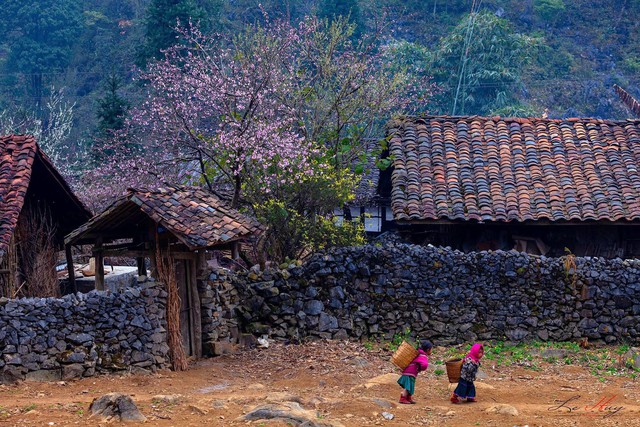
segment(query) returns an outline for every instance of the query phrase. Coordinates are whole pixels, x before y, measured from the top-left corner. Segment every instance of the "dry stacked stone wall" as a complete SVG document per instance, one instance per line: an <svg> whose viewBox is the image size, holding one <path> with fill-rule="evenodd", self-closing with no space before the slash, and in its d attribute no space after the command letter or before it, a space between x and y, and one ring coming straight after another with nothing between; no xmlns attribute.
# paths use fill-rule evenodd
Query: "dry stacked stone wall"
<svg viewBox="0 0 640 427"><path fill-rule="evenodd" d="M640 261L596 258L547 258L511 251L465 253L451 249L390 243L379 246L341 248L312 256L305 264L281 270L253 271L242 273L215 271L203 285L215 299L206 315L203 309L203 328L210 332L209 340L233 338L229 331L235 328L258 335L268 333L271 337L294 340L309 337L341 339L391 338L409 328L412 334L446 344L488 339L513 341L534 340L569 340L583 337L609 343L640 343Z"/></svg>
<svg viewBox="0 0 640 427"><path fill-rule="evenodd" d="M0 299L0 383L9 383L19 380L61 380L90 376L100 372L143 369L151 371L168 366L168 347L166 343L166 329L165 315L166 291L152 284L146 284L139 288L131 288L118 293L92 291L86 294L68 295L60 299L46 298Z"/></svg>

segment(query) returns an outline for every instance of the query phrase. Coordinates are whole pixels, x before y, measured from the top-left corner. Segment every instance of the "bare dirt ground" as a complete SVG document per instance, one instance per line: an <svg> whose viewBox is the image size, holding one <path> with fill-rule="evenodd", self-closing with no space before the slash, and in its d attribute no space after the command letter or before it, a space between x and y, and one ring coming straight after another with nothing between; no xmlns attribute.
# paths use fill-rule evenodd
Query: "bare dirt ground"
<svg viewBox="0 0 640 427"><path fill-rule="evenodd" d="M46 383L25 382L12 386L0 386L0 426L88 426L109 425L109 421L90 418L88 408L93 399L113 391L130 395L151 426L254 426L277 427L295 425L316 426L415 426L640 426L640 381L630 376L595 376L591 367L540 361L534 370L521 366L502 367L485 358L483 365L484 379L476 381L479 402L454 405L447 400L452 388L436 361L445 359L445 348L435 348L428 373L420 374L416 387L416 405L399 405L397 401L401 390L395 383L399 371L388 361L390 353L384 350L369 350L360 344L344 342L314 342L301 345L272 344L268 349L257 349L237 354L193 362L187 372L164 371L153 375L132 374L103 376L68 382ZM311 414L310 422L303 424L293 418L245 420L241 418L264 404L287 405ZM157 395L181 395L177 402L153 399ZM508 414L515 409L517 415Z"/></svg>

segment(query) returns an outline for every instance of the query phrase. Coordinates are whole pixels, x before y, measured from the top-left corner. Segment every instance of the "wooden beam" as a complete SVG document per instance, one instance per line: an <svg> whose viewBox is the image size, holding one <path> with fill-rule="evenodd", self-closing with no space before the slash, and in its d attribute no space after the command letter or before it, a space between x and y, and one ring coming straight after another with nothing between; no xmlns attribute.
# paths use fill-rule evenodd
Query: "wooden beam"
<svg viewBox="0 0 640 427"><path fill-rule="evenodd" d="M151 222L147 231L147 241L149 242L147 255L150 260L150 276L155 279L158 279L156 259L156 245L160 244L156 239L158 236L156 232L157 226L156 222Z"/></svg>
<svg viewBox="0 0 640 427"><path fill-rule="evenodd" d="M553 227L559 227L566 226L577 227L581 226L585 227L600 226L640 226L640 221L631 222L602 220L598 221L594 220L565 222L544 220L528 220L525 222L511 221L507 222L503 221L485 221L481 222L476 220L450 220L442 219L440 220L395 220L396 224L406 227L427 225L432 226L444 225L467 226L497 226L501 227L510 226Z"/></svg>
<svg viewBox="0 0 640 427"><path fill-rule="evenodd" d="M137 263L138 273L139 276L146 276L147 274L145 259L147 258L143 257L137 257L136 259Z"/></svg>
<svg viewBox="0 0 640 427"><path fill-rule="evenodd" d="M189 266L186 286L190 286L192 292L189 292L191 299L191 322L193 326L193 333L192 338L194 354L197 358L201 358L203 353L202 342L201 310L199 294L198 292L197 279L196 259L194 258L185 263Z"/></svg>
<svg viewBox="0 0 640 427"><path fill-rule="evenodd" d="M75 279L75 273L73 260L72 255L72 248L70 244L66 244L65 247L65 253L67 264L68 276L69 284L73 289L76 294L78 292L77 285Z"/></svg>
<svg viewBox="0 0 640 427"><path fill-rule="evenodd" d="M240 257L240 252L239 250L240 244L237 240L236 242L233 242L232 249L232 259L235 260L239 259Z"/></svg>
<svg viewBox="0 0 640 427"><path fill-rule="evenodd" d="M208 272L207 268L206 255L206 250L202 249L198 251L196 261L196 272L197 272L196 276L198 279L203 278L205 277Z"/></svg>

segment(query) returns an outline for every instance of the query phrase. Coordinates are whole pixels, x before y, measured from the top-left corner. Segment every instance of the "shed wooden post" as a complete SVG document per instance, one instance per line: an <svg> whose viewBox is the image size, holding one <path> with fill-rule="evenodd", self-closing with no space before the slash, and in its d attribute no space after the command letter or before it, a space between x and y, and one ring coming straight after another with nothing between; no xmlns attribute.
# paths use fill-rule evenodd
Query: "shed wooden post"
<svg viewBox="0 0 640 427"><path fill-rule="evenodd" d="M137 262L138 275L141 276L146 276L147 274L147 272L145 262L145 258L143 257L138 257L136 258Z"/></svg>
<svg viewBox="0 0 640 427"><path fill-rule="evenodd" d="M233 242L232 247L232 259L236 260L240 258L240 243L236 241L237 242Z"/></svg>
<svg viewBox="0 0 640 427"><path fill-rule="evenodd" d="M156 248L159 243L156 239L160 239L157 233L156 234L157 226L154 221L150 225L148 232L149 240L148 238L149 246L150 270L150 278L158 279L156 260Z"/></svg>
<svg viewBox="0 0 640 427"><path fill-rule="evenodd" d="M189 268L191 274L188 275L189 283L184 284L191 287L190 295L191 299L191 307L193 331L193 346L194 354L197 358L201 358L203 353L202 338L201 313L200 298L199 298L197 274L196 259L192 259L187 261Z"/></svg>
<svg viewBox="0 0 640 427"><path fill-rule="evenodd" d="M104 282L104 263L103 240L101 236L97 238L95 248L94 246L95 266L95 288L102 291L105 289Z"/></svg>
<svg viewBox="0 0 640 427"><path fill-rule="evenodd" d="M75 273L72 255L71 244L65 244L65 254L67 263L68 279L70 287L74 290L74 294L78 292L77 285L75 279Z"/></svg>

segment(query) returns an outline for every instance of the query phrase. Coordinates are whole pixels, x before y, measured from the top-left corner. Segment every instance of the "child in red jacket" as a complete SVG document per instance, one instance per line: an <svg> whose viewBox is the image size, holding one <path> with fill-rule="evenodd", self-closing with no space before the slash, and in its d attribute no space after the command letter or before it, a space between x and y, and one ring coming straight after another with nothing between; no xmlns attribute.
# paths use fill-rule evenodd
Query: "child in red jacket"
<svg viewBox="0 0 640 427"><path fill-rule="evenodd" d="M433 346L431 342L426 340L421 342L420 347L418 350L418 356L403 370L402 375L397 382L403 389L400 398L399 403L404 404L415 404L416 402L412 399L415 389L415 383L418 373L427 369L428 365L428 356L431 354Z"/></svg>

